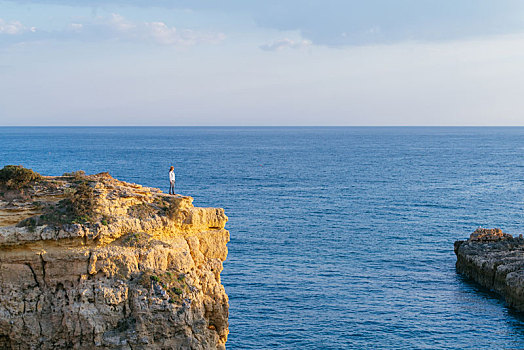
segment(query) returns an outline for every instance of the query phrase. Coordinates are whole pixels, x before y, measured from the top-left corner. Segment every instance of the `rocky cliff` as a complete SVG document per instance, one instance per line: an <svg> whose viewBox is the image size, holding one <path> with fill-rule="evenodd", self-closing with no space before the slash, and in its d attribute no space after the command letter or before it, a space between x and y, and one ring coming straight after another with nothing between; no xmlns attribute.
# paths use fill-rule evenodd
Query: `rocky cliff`
<svg viewBox="0 0 524 350"><path fill-rule="evenodd" d="M224 229L227 219L223 209L193 207L191 197L171 196L156 189L119 181L104 173L90 176L78 172L57 177L42 177L38 175L16 182L12 173L0 177L0 349L225 349L228 332L228 298L219 279L226 257L229 232Z"/></svg>
<svg viewBox="0 0 524 350"><path fill-rule="evenodd" d="M455 241L455 251L457 258L456 267L458 272L472 279L484 287L496 292L504 297L509 305L519 310L524 311L524 239L522 235L514 238L512 235L504 233L499 229L484 229L480 228L471 234L470 238L466 241Z"/></svg>

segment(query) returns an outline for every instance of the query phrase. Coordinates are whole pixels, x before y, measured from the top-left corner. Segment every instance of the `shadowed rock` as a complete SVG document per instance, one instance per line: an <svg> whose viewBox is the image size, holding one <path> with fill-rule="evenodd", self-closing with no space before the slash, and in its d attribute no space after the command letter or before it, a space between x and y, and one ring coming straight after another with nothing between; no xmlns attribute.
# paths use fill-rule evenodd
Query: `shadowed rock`
<svg viewBox="0 0 524 350"><path fill-rule="evenodd" d="M485 229L479 228L465 241L456 241L454 245L455 253L457 257L456 268L458 272L470 278L482 286L502 295L510 306L524 312L524 239L521 235L517 237L504 233L499 229Z"/></svg>

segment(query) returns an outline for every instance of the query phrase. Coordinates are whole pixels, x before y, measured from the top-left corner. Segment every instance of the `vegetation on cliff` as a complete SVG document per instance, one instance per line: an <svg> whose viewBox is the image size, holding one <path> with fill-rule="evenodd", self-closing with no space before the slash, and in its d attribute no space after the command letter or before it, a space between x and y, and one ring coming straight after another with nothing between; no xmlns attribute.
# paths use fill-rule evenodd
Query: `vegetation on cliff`
<svg viewBox="0 0 524 350"><path fill-rule="evenodd" d="M38 180L42 180L42 176L31 169L27 169L22 166L18 165L5 165L0 171L0 185L8 189L14 189L19 190Z"/></svg>
<svg viewBox="0 0 524 350"><path fill-rule="evenodd" d="M43 225L64 226L62 225L80 223L84 224L95 223L103 220L102 216L97 212L97 200L94 185L96 180L85 175L72 177L75 180L68 184L64 191L61 195L62 199L57 202L36 202L35 206L41 209L42 214L37 216L31 217L20 222L18 226L24 226L33 227ZM42 190L52 193L57 190L58 180L42 179L40 183Z"/></svg>
<svg viewBox="0 0 524 350"><path fill-rule="evenodd" d="M91 226L99 224L107 226L110 222L110 218L103 214L98 197L100 191L95 188L100 181L116 181L107 173L92 175L86 175L84 171L65 173L60 177L43 177L30 169L19 166L13 166L9 165L0 170L0 199L4 198L12 203L27 201L28 198L36 198L37 193L46 197L51 196L59 200L55 201L43 200L37 200L30 204L25 203L25 209L30 209L30 213L39 212L41 215L32 215L18 222L18 227L27 227L32 230L38 226L47 225L59 228L65 225L80 224ZM139 203L129 207L127 214L131 217L143 220L156 216L172 216L178 205L173 205L168 198L158 197L151 203L147 202Z"/></svg>

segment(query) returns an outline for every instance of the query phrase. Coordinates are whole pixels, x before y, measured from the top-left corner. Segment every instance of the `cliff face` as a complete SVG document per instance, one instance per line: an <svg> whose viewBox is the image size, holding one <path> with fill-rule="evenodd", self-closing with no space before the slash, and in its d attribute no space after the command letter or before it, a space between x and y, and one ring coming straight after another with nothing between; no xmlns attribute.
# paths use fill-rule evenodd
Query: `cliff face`
<svg viewBox="0 0 524 350"><path fill-rule="evenodd" d="M227 219L222 209L193 207L191 197L169 196L158 190L116 180L105 174L87 176L79 173L68 176L42 178L22 189L0 188L0 349L224 349L228 333L228 298L219 278L226 258L229 232L224 229Z"/></svg>
<svg viewBox="0 0 524 350"><path fill-rule="evenodd" d="M499 229L477 229L470 237L467 241L455 241L455 251L457 258L456 267L458 272L472 279L484 287L496 292L504 297L509 305L519 310L524 311L524 238L521 236L515 238L508 234L504 233Z"/></svg>

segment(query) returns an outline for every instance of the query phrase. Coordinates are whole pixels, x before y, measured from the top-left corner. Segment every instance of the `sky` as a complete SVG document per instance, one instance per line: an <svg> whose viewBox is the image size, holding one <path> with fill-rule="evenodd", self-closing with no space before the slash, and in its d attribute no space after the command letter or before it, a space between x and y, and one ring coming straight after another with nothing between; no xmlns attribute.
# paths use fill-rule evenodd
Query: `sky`
<svg viewBox="0 0 524 350"><path fill-rule="evenodd" d="M414 125L524 125L524 1L518 0L226 0L28 0L0 1L0 126L29 125L236 125L241 126L320 125L391 126Z"/></svg>

